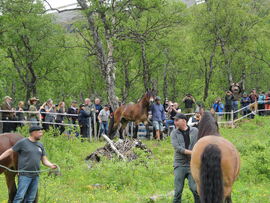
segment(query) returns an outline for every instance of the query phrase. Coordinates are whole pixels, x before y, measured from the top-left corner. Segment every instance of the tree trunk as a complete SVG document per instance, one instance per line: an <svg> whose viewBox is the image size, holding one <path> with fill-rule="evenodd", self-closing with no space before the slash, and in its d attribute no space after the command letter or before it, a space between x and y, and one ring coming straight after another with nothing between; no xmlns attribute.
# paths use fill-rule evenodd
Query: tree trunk
<svg viewBox="0 0 270 203"><path fill-rule="evenodd" d="M131 85L130 83L129 76L128 66L125 63L123 66L123 72L125 83L122 89L122 101L125 103L129 94L129 89Z"/></svg>
<svg viewBox="0 0 270 203"><path fill-rule="evenodd" d="M111 32L109 25L110 23L107 22L106 16L105 12L107 11L101 10L98 14L100 15L97 15L91 11L88 11L90 10L88 5L87 4L86 0L77 0L78 4L80 5L82 9L86 11L88 10L87 15L87 18L92 37L93 38L96 55L99 62L101 72L106 82L106 85L109 103L114 111L118 106L118 102L115 93L115 69L113 54L114 49ZM102 21L104 30L105 41L107 45L107 51L103 44L98 32L98 28L95 21L95 17L97 17L99 16ZM104 2L103 1L99 1L99 2L101 6Z"/></svg>
<svg viewBox="0 0 270 203"><path fill-rule="evenodd" d="M146 53L145 44L146 43L142 42L139 44L141 45L141 49L143 69L143 79L145 90L150 88L150 85L151 79L149 67L147 62Z"/></svg>
<svg viewBox="0 0 270 203"><path fill-rule="evenodd" d="M163 85L163 92L164 98L165 100L168 96L168 75L167 77L168 73L167 74L168 70L168 64L164 64L164 68L163 79L164 80Z"/></svg>

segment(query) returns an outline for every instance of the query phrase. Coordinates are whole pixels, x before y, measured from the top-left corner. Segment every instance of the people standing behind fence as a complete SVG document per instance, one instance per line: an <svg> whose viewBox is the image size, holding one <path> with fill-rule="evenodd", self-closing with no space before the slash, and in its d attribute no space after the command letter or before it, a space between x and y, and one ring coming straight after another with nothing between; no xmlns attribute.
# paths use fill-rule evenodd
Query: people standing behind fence
<svg viewBox="0 0 270 203"><path fill-rule="evenodd" d="M109 105L107 105L109 104L105 105L103 109L100 112L98 116L98 117L101 127L100 135L102 135L104 133L106 135L108 135L108 123L110 115Z"/></svg>
<svg viewBox="0 0 270 203"><path fill-rule="evenodd" d="M249 107L248 107L251 102L250 98L247 94L247 92L246 94L244 91L243 96L241 99L240 104L241 102L241 107L243 108L242 113L243 111L243 116L247 115L249 112Z"/></svg>
<svg viewBox="0 0 270 203"><path fill-rule="evenodd" d="M55 114L54 114L56 111L54 103L53 105L53 101L54 100L50 99L46 102L45 109L46 113L45 120L46 124L44 124L44 130L47 130L45 131L49 130L50 127L54 125L52 124L48 124L50 123L54 123L55 119Z"/></svg>
<svg viewBox="0 0 270 203"><path fill-rule="evenodd" d="M201 115L199 110L196 110L195 113L195 115L189 118L187 125L190 127L194 127L198 128L199 127L199 123L201 119Z"/></svg>
<svg viewBox="0 0 270 203"><path fill-rule="evenodd" d="M233 98L232 105L233 111L237 111L238 109L238 102L241 97L242 89L243 88L241 88L239 83L232 83L230 86L229 90L232 92ZM237 119L238 117L238 113L234 113L234 119Z"/></svg>
<svg viewBox="0 0 270 203"><path fill-rule="evenodd" d="M78 115L77 102L78 101L72 101L72 103L70 107L68 108L67 113L67 114L71 114ZM78 118L77 116L68 116L68 119L69 123L73 124L75 125Z"/></svg>
<svg viewBox="0 0 270 203"><path fill-rule="evenodd" d="M189 93L183 98L183 102L185 105L185 112L188 113L192 113L194 109L195 101L194 97Z"/></svg>
<svg viewBox="0 0 270 203"><path fill-rule="evenodd" d="M221 100L222 99L218 97L212 107L216 113L217 117L217 121L220 122L223 115L224 106Z"/></svg>
<svg viewBox="0 0 270 203"><path fill-rule="evenodd" d="M265 115L269 115L270 113L270 89L267 94L265 96Z"/></svg>
<svg viewBox="0 0 270 203"><path fill-rule="evenodd" d="M259 110L258 114L261 116L265 115L265 105L266 97L265 92L261 91L259 95L258 96L258 110Z"/></svg>
<svg viewBox="0 0 270 203"><path fill-rule="evenodd" d="M82 104L79 107L79 113L78 118L80 129L80 133L82 137L83 138L87 138L88 134L87 131L89 127L89 123L88 121L90 120L88 120L91 115L91 113L87 113L85 110L85 106L86 105Z"/></svg>
<svg viewBox="0 0 270 203"><path fill-rule="evenodd" d="M58 114L57 114L55 122L61 124L65 123L64 122L65 112L65 102L61 101L63 102L60 102L56 108L56 113L60 113ZM56 125L56 128L59 129L61 135L65 130L65 129L64 125Z"/></svg>
<svg viewBox="0 0 270 203"><path fill-rule="evenodd" d="M170 105L173 103L167 99L169 98L165 98L163 106L165 110L166 113L169 106L170 108Z"/></svg>
<svg viewBox="0 0 270 203"><path fill-rule="evenodd" d="M181 113L181 109L179 109L179 107L178 103L173 103L170 101L169 103L168 101L168 106L166 110L166 111L168 114L168 119L166 121L166 130L170 129L169 128L169 126L173 126L174 124L174 118L177 113Z"/></svg>
<svg viewBox="0 0 270 203"><path fill-rule="evenodd" d="M46 109L45 111L46 102L41 105L39 110L40 114L40 121L41 119L43 130L44 128L45 123L44 125L46 114Z"/></svg>
<svg viewBox="0 0 270 203"><path fill-rule="evenodd" d="M96 111L95 118L96 119L95 122L96 120L97 132L100 128L100 124L99 123L98 116L100 112L103 108L101 105L101 102L99 98L96 98L95 101L95 113Z"/></svg>
<svg viewBox="0 0 270 203"><path fill-rule="evenodd" d="M226 93L225 100L225 117L226 121L229 121L231 119L231 115L230 113L233 109L233 96L231 91L227 91Z"/></svg>
<svg viewBox="0 0 270 203"><path fill-rule="evenodd" d="M163 124L165 121L165 111L163 106L160 101L161 101L161 98L158 96L157 96L154 104L152 104L150 109L152 114L152 120L153 126L156 132L156 139L159 141L161 139L161 135L163 131Z"/></svg>
<svg viewBox="0 0 270 203"><path fill-rule="evenodd" d="M250 111L255 112L257 112L258 106L257 99L258 101L258 96L256 92L256 91L255 87L251 92L249 96L251 105L250 106ZM254 118L254 114L251 114L250 117L253 118Z"/></svg>
<svg viewBox="0 0 270 203"><path fill-rule="evenodd" d="M86 98L84 103L85 107L86 114L87 113L91 115L88 119L88 123L89 123L87 131L88 136L90 136L90 130L93 129L93 124L94 124L92 119L90 118L92 118L94 113L95 113L95 105L93 104L92 103L90 99L88 98ZM91 127L90 125L91 123Z"/></svg>
<svg viewBox="0 0 270 203"><path fill-rule="evenodd" d="M25 115L23 112L24 110L24 103L23 101L19 101L18 106L16 109L16 111L20 111L18 112L16 112L16 120L21 122L19 123L17 123L16 127L21 127L25 124L23 122L26 120Z"/></svg>
<svg viewBox="0 0 270 203"><path fill-rule="evenodd" d="M2 120L7 121L14 121L15 119L15 112L11 112L15 110L12 107L12 98L8 96L6 96L5 95L4 100L1 106L1 110L6 111L8 112L2 112ZM16 127L16 123L6 122L4 122L3 125L3 133L14 131L15 131Z"/></svg>
<svg viewBox="0 0 270 203"><path fill-rule="evenodd" d="M29 111L30 111L32 112L28 114L28 119L31 123L30 124L31 128L33 126L39 126L39 120L41 119L41 115L40 114L37 110L36 104L40 100L35 97L33 97L29 99Z"/></svg>

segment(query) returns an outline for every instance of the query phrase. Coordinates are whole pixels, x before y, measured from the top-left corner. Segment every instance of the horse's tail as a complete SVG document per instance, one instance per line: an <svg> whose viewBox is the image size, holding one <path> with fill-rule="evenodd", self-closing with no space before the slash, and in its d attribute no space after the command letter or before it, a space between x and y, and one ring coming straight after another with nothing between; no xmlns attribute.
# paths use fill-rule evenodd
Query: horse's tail
<svg viewBox="0 0 270 203"><path fill-rule="evenodd" d="M221 165L221 152L217 145L209 144L204 150L201 156L200 183L200 193L201 203L221 203L223 200L223 179Z"/></svg>
<svg viewBox="0 0 270 203"><path fill-rule="evenodd" d="M110 119L109 127L108 132L109 138L111 138L111 140L114 136L116 132L117 128L114 127L114 113L113 113Z"/></svg>

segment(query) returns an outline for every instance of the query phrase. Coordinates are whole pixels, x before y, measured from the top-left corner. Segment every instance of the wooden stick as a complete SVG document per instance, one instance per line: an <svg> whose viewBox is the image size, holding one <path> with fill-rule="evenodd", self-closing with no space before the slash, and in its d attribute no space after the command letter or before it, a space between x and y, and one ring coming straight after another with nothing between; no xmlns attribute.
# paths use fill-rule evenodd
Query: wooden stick
<svg viewBox="0 0 270 203"><path fill-rule="evenodd" d="M108 142L115 153L121 158L125 161L126 161L126 157L120 153L114 145L112 140L107 136L104 134L102 134L102 135L107 142Z"/></svg>

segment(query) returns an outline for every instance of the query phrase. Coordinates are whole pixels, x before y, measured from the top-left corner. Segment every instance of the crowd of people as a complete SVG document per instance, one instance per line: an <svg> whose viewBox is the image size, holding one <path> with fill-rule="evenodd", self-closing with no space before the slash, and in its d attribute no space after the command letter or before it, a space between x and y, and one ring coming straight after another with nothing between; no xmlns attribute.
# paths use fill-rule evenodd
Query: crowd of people
<svg viewBox="0 0 270 203"><path fill-rule="evenodd" d="M94 134L94 125L96 125L95 134L101 135L101 133L108 134L108 130L109 120L112 113L110 106L106 104L103 107L99 98L96 98L93 103L89 98L85 99L83 104L78 105L77 101L72 101L71 105L67 109L64 101L54 104L53 100L49 99L41 105L38 98L34 97L30 98L26 106L23 101L19 101L17 107L12 106L12 97L6 96L1 106L2 113L3 127L2 132L8 132L15 131L17 127L23 126L28 121L31 126L39 126L42 122L42 127L47 131L51 126L59 129L61 135L65 130L65 125L61 125L67 120L67 124L80 125L80 133L84 137L89 137L90 132ZM260 116L267 115L270 110L270 90L266 93L262 91L258 94L254 88L248 95L245 91L240 95L235 93L233 89L226 91L223 102L219 96L213 104L211 110L215 114L218 121L219 121L223 118L227 121L231 121L231 115L236 119L239 113L230 113L233 111L237 111L239 107L242 108L242 115L248 115L249 118L254 118L254 114L250 112L258 110ZM156 140L159 140L162 136L163 131L168 131L170 126L174 126L174 116L178 113L184 113L188 115L188 120L187 124L192 127L197 127L201 116L199 110L202 106L189 92L182 100L183 106L183 110L180 109L179 103L170 101L166 98L163 104L161 102L161 98L157 96L155 101L150 107L151 122L155 130L154 132ZM77 131L75 131L76 135L80 135ZM25 111L30 111L27 113L23 112Z"/></svg>
<svg viewBox="0 0 270 203"><path fill-rule="evenodd" d="M63 125L66 117L68 123L74 125L78 124L80 128L80 133L82 137L88 137L90 132L90 125L94 125L96 122L97 128L100 132L99 134L104 133L108 133L108 126L109 118L112 112L110 106L106 104L107 105L102 106L99 98L96 98L93 104L89 98L86 98L83 104L78 105L77 101L72 101L70 107L66 108L64 100L58 103L59 104L54 104L53 100L49 99L44 103L42 105L38 105L39 100L35 97L30 98L27 106L23 101L18 101L18 107L16 108L12 106L12 97L6 96L1 106L1 111L2 119L0 119L4 121L2 131L3 133L8 132L15 131L17 127L21 127L27 122L24 122L29 120L30 126L39 126L41 123L44 130L48 130L52 127L58 128L61 135L65 130L65 125ZM75 131L76 135L79 135L79 133ZM29 111L27 113L24 111Z"/></svg>

